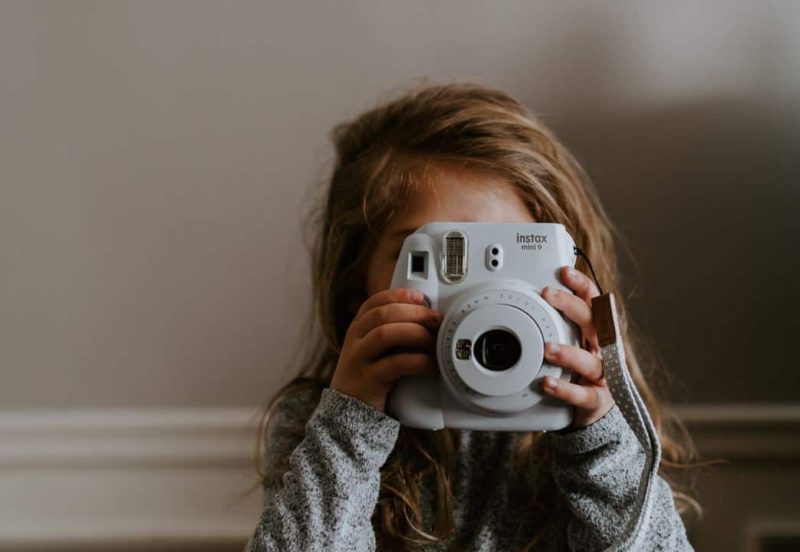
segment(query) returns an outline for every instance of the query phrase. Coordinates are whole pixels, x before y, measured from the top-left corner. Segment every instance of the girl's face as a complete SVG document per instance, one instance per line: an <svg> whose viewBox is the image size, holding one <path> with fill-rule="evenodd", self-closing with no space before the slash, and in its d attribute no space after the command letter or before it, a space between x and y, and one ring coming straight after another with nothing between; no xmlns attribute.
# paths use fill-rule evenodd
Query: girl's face
<svg viewBox="0 0 800 552"><path fill-rule="evenodd" d="M451 165L438 164L429 167L429 186L421 186L403 211L397 213L389 223L369 261L366 276L366 294L350 304L354 315L363 301L378 292L389 288L397 259L405 237L424 224L431 222L536 222L505 177Z"/></svg>

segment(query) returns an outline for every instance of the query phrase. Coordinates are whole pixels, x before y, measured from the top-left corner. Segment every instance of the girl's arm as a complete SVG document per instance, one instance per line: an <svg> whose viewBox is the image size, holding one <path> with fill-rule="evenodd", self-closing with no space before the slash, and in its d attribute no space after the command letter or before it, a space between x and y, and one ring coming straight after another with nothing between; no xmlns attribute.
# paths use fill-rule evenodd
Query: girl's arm
<svg viewBox="0 0 800 552"><path fill-rule="evenodd" d="M267 452L268 469L277 469L282 475L264 483L264 509L254 534L248 542L245 552L281 550L340 550L355 551L374 550L376 545L371 516L377 502L380 480L380 468L386 460L396 441L400 425L397 420L353 397L330 388L325 388L315 409L308 415L314 403L307 393L290 395L279 404Z"/></svg>
<svg viewBox="0 0 800 552"><path fill-rule="evenodd" d="M612 544L622 533L633 513L633 507L646 455L616 404L603 417L586 427L562 433L555 432L546 434L553 452L552 474L556 484L569 503L573 516L567 525L567 542L571 551L600 551ZM658 476L654 488L654 505L644 541L648 543L647 551L694 551L688 540L683 523L675 508L671 490L666 481Z"/></svg>
<svg viewBox="0 0 800 552"><path fill-rule="evenodd" d="M324 389L317 407L309 417L300 415L314 401L308 398L287 404L276 421L273 439L268 439L268 471L283 473L282 477L265 482L265 507L255 533L247 544L246 551L281 550L374 550L377 544L370 520L379 495L381 469L399 436L400 422L383 412L388 392L399 377L411 374L432 373L435 363L430 353L435 343L433 331L441 323L442 315L426 306L422 292L411 289L388 289L377 292L362 302L348 328L329 387Z"/></svg>

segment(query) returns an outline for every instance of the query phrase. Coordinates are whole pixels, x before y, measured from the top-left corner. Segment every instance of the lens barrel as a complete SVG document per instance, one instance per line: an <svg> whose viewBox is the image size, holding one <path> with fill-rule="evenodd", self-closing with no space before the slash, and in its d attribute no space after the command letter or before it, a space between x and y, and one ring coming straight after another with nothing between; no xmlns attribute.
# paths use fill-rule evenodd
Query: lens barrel
<svg viewBox="0 0 800 552"><path fill-rule="evenodd" d="M478 363L485 368L492 371L503 371L508 369L515 365L519 360L522 352L520 342L514 334L504 329L492 329L482 334L476 341L473 350L474 356Z"/></svg>

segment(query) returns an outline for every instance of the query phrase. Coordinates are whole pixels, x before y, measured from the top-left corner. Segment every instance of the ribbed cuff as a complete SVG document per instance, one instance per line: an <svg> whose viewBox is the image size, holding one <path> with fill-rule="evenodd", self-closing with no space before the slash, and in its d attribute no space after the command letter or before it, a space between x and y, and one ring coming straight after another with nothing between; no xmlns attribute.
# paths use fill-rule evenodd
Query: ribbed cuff
<svg viewBox="0 0 800 552"><path fill-rule="evenodd" d="M626 432L632 433L616 402L605 415L588 426L565 433L559 434L555 432L548 433L551 445L556 452L567 454L580 454L598 448L611 442L627 438Z"/></svg>
<svg viewBox="0 0 800 552"><path fill-rule="evenodd" d="M398 420L354 397L331 388L324 388L317 406L308 423L321 423L338 439L345 440L354 451L359 451L369 462L382 466L395 444L398 437L401 424Z"/></svg>

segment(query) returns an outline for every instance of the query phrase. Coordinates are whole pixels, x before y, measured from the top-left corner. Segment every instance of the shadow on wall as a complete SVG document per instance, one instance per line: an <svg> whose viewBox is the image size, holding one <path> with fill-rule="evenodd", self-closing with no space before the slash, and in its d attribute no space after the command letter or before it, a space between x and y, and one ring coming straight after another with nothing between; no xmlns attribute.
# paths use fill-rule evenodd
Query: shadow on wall
<svg viewBox="0 0 800 552"><path fill-rule="evenodd" d="M800 296L793 287L800 277L800 259L796 256L800 209L800 104L794 109L758 106L751 99L713 98L620 118L593 111L553 125L593 179L608 213L630 243L639 272L622 251L623 282L635 322L650 338L667 369L678 381L655 373L656 385L661 382L674 402L795 402L800 395L800 379L793 376L795 363L789 352L800 328L795 314L800 311Z"/></svg>

